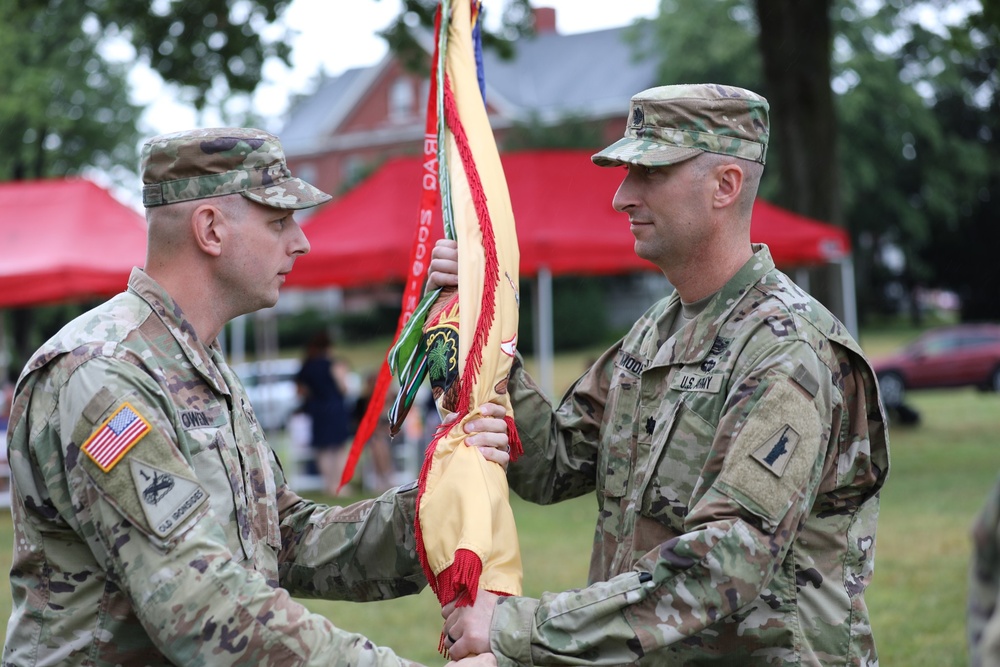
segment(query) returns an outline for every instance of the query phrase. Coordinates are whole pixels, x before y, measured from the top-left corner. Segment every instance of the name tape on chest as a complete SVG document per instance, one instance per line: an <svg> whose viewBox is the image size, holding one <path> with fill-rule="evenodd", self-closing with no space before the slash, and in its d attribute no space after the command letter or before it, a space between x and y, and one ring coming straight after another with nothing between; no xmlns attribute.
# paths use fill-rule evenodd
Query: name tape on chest
<svg viewBox="0 0 1000 667"><path fill-rule="evenodd" d="M617 367L623 369L636 377L640 376L648 364L648 360L643 360L638 358L623 350L619 350L617 355L616 364Z"/></svg>
<svg viewBox="0 0 1000 667"><path fill-rule="evenodd" d="M671 389L676 390L690 392L695 392L718 393L722 387L723 379L722 374L706 375L682 372L676 374L671 383Z"/></svg>
<svg viewBox="0 0 1000 667"><path fill-rule="evenodd" d="M151 431L151 426L130 403L125 402L106 420L101 424L82 446L81 450L104 472L110 471L135 444Z"/></svg>
<svg viewBox="0 0 1000 667"><path fill-rule="evenodd" d="M194 410L185 410L178 413L181 425L184 430L189 430L214 426L214 422L204 411Z"/></svg>

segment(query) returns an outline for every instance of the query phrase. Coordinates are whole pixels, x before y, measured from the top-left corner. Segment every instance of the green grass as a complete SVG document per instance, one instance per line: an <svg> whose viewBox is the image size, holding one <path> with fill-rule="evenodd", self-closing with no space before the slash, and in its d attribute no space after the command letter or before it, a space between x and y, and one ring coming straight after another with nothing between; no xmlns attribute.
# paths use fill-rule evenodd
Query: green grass
<svg viewBox="0 0 1000 667"><path fill-rule="evenodd" d="M536 597L546 591L559 591L582 586L586 581L597 501L588 496L553 507L539 507L512 497L512 503L518 525L519 538L524 564L524 593ZM362 632L377 644L389 646L405 657L429 665L443 664L436 650L442 625L439 603L429 588L425 588L418 596L373 603L332 602L311 600L303 602L312 610L325 615L339 626Z"/></svg>
<svg viewBox="0 0 1000 667"><path fill-rule="evenodd" d="M882 499L874 581L866 596L882 664L943 667L967 664L964 625L971 524L1000 469L1000 396L967 390L912 393L912 404L923 415L920 426L891 428L892 471ZM552 507L539 507L512 499L520 537L527 595L582 586L585 582L597 505L591 496ZM305 601L306 606L329 617L338 626L360 632L410 658L432 665L443 663L435 651L441 624L439 608L433 594L427 589L418 596L376 603ZM556 359L556 386L565 387L594 353L590 351ZM862 342L869 355L887 351L913 335L889 333L863 335ZM0 570L9 571L12 541L11 519L7 512L0 512ZM10 601L8 588L0 586L0 620L9 618ZM376 365L383 350L370 356Z"/></svg>

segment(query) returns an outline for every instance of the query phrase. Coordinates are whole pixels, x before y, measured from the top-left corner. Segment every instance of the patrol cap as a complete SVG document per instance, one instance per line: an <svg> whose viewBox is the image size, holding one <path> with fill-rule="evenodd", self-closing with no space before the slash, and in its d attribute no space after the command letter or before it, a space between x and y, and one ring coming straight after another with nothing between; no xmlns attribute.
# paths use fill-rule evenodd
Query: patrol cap
<svg viewBox="0 0 1000 667"><path fill-rule="evenodd" d="M653 167L675 164L691 158L704 151L734 156L764 164L769 133L768 114L769 105L763 97L742 88L713 84L657 86L641 92L631 98L629 114L623 138L592 156L592 161L599 166L615 166L633 164Z"/></svg>
<svg viewBox="0 0 1000 667"><path fill-rule="evenodd" d="M272 208L285 209L304 209L329 201L332 197L300 179L292 177L286 163L282 147L277 137L264 131L250 128L213 128L191 130L155 136L142 146L140 165L143 205L148 208L167 204L239 193L248 199Z"/></svg>

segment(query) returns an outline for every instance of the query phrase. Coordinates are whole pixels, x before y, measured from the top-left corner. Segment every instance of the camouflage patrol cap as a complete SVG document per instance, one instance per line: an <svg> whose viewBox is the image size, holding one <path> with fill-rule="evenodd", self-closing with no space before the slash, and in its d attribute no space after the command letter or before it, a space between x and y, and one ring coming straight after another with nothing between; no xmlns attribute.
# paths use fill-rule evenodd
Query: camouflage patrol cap
<svg viewBox="0 0 1000 667"><path fill-rule="evenodd" d="M213 128L186 131L162 135L150 139L142 147L140 165L143 205L148 208L167 204L239 193L248 199L272 208L285 209L304 209L329 201L332 197L302 180L291 176L278 137L261 130L249 128Z"/></svg>
<svg viewBox="0 0 1000 667"><path fill-rule="evenodd" d="M645 90L632 97L624 137L593 156L591 161L600 166L618 166L624 164L634 164L646 166L664 166L679 163L706 151L764 163L769 132L767 100L753 92L735 87L713 84L661 86Z"/></svg>

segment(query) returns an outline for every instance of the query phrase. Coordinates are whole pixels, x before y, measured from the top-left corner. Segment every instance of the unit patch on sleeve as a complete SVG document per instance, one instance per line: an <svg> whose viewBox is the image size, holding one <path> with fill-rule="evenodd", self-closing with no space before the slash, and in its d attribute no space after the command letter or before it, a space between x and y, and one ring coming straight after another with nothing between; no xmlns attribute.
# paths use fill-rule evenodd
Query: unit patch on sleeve
<svg viewBox="0 0 1000 667"><path fill-rule="evenodd" d="M802 391L794 380L777 378L766 389L747 417L732 443L717 481L721 490L752 512L765 519L769 525L775 525L805 490L821 459L823 430L818 409L806 392Z"/></svg>
<svg viewBox="0 0 1000 667"><path fill-rule="evenodd" d="M752 453L752 457L777 476L781 477L788 462L791 458L799 439L798 433L790 425L786 424L777 431L762 445Z"/></svg>
<svg viewBox="0 0 1000 667"><path fill-rule="evenodd" d="M208 495L198 482L180 475L166 471L135 458L130 461L132 475L141 506L149 523L150 529L161 538L166 537L188 517L207 499Z"/></svg>
<svg viewBox="0 0 1000 667"><path fill-rule="evenodd" d="M87 455L104 472L110 471L133 446L151 430L149 423L126 401L88 438L81 448Z"/></svg>

